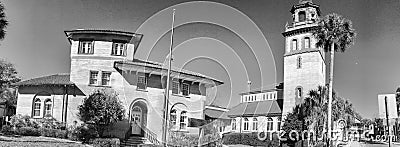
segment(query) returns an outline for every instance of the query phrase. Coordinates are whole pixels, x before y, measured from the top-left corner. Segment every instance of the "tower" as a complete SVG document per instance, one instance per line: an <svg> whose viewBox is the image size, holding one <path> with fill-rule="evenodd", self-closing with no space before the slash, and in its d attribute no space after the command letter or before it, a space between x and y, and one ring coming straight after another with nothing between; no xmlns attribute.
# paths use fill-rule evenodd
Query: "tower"
<svg viewBox="0 0 400 147"><path fill-rule="evenodd" d="M286 25L285 31L282 33L285 38L284 67L284 91L283 114L284 117L290 112L292 111L294 106L302 102L310 90L315 89L319 86L325 85L326 79L325 80L326 72L325 54L322 49L315 46L316 40L311 33L317 26L317 19L319 18L320 14L319 6L315 4L310 0L300 0L299 4L294 5L290 11L292 14L293 20L291 25Z"/></svg>

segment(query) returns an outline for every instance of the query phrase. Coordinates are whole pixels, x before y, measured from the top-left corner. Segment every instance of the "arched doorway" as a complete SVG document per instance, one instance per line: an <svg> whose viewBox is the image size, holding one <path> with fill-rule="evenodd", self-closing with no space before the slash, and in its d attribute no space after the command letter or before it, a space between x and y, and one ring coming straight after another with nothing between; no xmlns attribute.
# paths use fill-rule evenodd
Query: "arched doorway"
<svg viewBox="0 0 400 147"><path fill-rule="evenodd" d="M131 133L132 135L143 136L144 134L143 128L146 127L147 121L147 105L145 101L146 100L144 100L139 99L132 102L129 112L129 120L131 127Z"/></svg>

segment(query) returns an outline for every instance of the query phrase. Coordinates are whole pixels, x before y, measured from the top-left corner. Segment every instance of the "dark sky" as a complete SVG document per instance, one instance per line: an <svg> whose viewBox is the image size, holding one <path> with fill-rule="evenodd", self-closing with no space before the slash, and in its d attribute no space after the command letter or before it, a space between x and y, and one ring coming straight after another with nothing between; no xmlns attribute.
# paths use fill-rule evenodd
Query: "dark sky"
<svg viewBox="0 0 400 147"><path fill-rule="evenodd" d="M170 29L171 25L171 5L176 9L176 30L174 47L174 65L205 74L225 81L224 85L219 87L216 102L221 105L235 106L239 101L238 93L247 90L246 80L252 80L252 89L261 88L265 89L278 82L282 81L284 41L282 34L285 24L291 20L290 8L299 1L279 0L264 0L240 1L236 0L208 2L171 1L159 0L70 0L66 1L58 0L5 0L6 16L10 22L6 37L0 44L0 58L4 58L15 64L23 79L31 78L56 73L69 73L69 44L62 31L80 28L91 28L119 30L143 33L144 38L137 52L137 58L163 62L168 51ZM323 15L335 12L351 20L358 33L355 45L345 52L337 54L335 61L335 76L334 87L340 96L350 99L361 114L367 117L376 117L378 109L377 102L377 93L393 93L400 84L400 69L396 66L400 61L399 55L400 37L400 2L396 0L334 0L314 0L314 3L319 4Z"/></svg>

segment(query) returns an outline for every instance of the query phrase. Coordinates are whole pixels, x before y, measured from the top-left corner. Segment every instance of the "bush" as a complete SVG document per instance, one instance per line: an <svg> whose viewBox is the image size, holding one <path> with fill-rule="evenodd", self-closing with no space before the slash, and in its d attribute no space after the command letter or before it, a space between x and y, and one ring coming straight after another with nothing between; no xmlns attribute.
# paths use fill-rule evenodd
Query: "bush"
<svg viewBox="0 0 400 147"><path fill-rule="evenodd" d="M65 130L56 129L42 128L40 133L42 134L40 135L47 137L62 138L67 138L67 131Z"/></svg>
<svg viewBox="0 0 400 147"><path fill-rule="evenodd" d="M12 127L13 126L7 125L6 125L2 127L1 133L5 134L6 135L11 135L15 133Z"/></svg>
<svg viewBox="0 0 400 147"><path fill-rule="evenodd" d="M28 136L39 136L41 135L39 130L35 128L31 127L22 127L17 129L15 130L17 131L15 131L17 135Z"/></svg>
<svg viewBox="0 0 400 147"><path fill-rule="evenodd" d="M27 127L39 128L40 127L38 123L34 120L30 118L32 117L25 115L23 116L19 114L17 115L12 116L10 120L10 124L11 126L15 126L16 128Z"/></svg>
<svg viewBox="0 0 400 147"><path fill-rule="evenodd" d="M236 133L224 134L222 138L222 140L223 144L230 145L240 144L244 145L257 146L274 146L279 145L279 142L276 135L275 134L272 140L270 140L271 133L267 133L263 134L266 135L265 140L262 140L258 139L258 132L254 132L252 133ZM264 136L259 136L262 137Z"/></svg>
<svg viewBox="0 0 400 147"><path fill-rule="evenodd" d="M77 127L76 130L76 135L78 136L76 136L78 140L84 142L84 143L88 143L93 139L98 137L98 134L95 127L92 125L83 124L83 125Z"/></svg>
<svg viewBox="0 0 400 147"><path fill-rule="evenodd" d="M120 140L117 138L98 138L93 141L93 146L96 147L118 147L120 144Z"/></svg>

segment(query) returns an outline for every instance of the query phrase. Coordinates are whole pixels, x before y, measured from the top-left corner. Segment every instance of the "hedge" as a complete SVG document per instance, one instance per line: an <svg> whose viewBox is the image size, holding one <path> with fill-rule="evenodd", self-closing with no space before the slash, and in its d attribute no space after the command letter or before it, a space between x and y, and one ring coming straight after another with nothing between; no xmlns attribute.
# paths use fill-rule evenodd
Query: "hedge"
<svg viewBox="0 0 400 147"><path fill-rule="evenodd" d="M251 133L236 133L224 134L222 138L222 140L223 144L228 145L233 145L238 144L254 146L269 146L273 147L278 145L279 147L279 142L275 133L273 137L269 137L271 136L271 133L267 133L265 134L261 133L260 135L262 136L259 137L264 137L262 135L266 135L266 139L264 140L260 140L258 137L258 132L255 132ZM272 138L272 140L269 139Z"/></svg>
<svg viewBox="0 0 400 147"><path fill-rule="evenodd" d="M93 142L93 146L96 147L119 147L120 145L120 140L117 138L96 138Z"/></svg>

